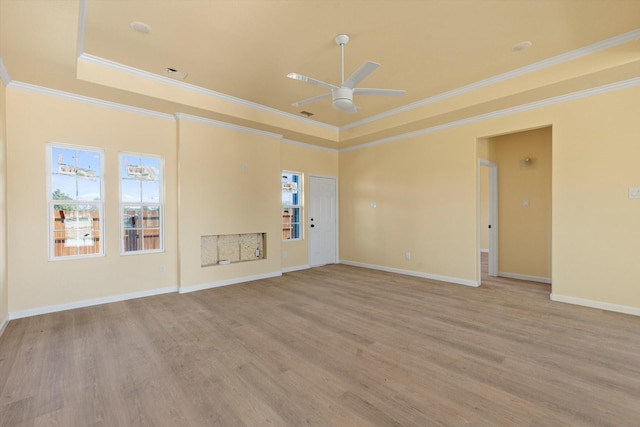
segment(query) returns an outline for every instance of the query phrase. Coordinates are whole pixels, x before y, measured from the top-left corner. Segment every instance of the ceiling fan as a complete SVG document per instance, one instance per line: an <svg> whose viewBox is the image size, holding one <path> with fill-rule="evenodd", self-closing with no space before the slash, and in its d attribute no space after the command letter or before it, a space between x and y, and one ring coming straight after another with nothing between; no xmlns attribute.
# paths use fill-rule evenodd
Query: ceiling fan
<svg viewBox="0 0 640 427"><path fill-rule="evenodd" d="M318 80L296 73L289 73L287 77L329 89L331 92L293 103L292 105L297 107L323 99L331 96L334 108L352 113L357 112L359 108L353 103L353 95L360 95L393 96L401 96L405 94L405 90L368 88L356 88L356 85L359 83L377 68L381 65L371 61L367 61L346 80L344 77L344 46L349 42L349 36L345 34L341 34L335 37L335 42L341 47L342 79L342 84L338 86Z"/></svg>

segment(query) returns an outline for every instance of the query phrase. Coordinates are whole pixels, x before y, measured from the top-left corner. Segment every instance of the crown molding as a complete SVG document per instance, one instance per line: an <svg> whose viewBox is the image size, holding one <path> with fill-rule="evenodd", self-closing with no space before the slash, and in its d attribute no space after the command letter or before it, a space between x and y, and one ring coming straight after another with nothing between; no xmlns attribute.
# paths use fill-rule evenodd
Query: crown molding
<svg viewBox="0 0 640 427"><path fill-rule="evenodd" d="M640 77L635 78L571 93L509 108L475 116L468 118L410 132L393 136L364 144L338 150L342 153L362 149L378 145L394 142L400 140L448 129L486 120L507 116L513 114L574 100L635 86L640 85Z"/></svg>
<svg viewBox="0 0 640 427"><path fill-rule="evenodd" d="M537 71L566 62L607 49L638 39L640 39L640 28L587 46L582 48L577 49L498 75L458 88L394 109L343 126L339 128L340 132L380 120L418 108L470 92L477 89L492 85L517 77Z"/></svg>
<svg viewBox="0 0 640 427"><path fill-rule="evenodd" d="M197 116L195 116L183 113L176 113L174 116L179 120L186 120L205 124L217 127L229 129L251 134L256 135L263 136L280 140L283 138L283 135L251 128L243 126Z"/></svg>
<svg viewBox="0 0 640 427"><path fill-rule="evenodd" d="M175 119L173 115L126 105L81 95L75 94L54 89L47 88L23 82L11 81L8 87L26 91L60 98L108 108L122 111L144 115L151 117L174 121Z"/></svg>
<svg viewBox="0 0 640 427"><path fill-rule="evenodd" d="M0 57L0 79L6 88L11 83L11 79L7 69L6 69L5 65L1 56Z"/></svg>
<svg viewBox="0 0 640 427"><path fill-rule="evenodd" d="M315 145L301 142L284 138L281 141L281 142L292 145L299 146L305 148L323 151L336 154L339 153L339 150Z"/></svg>
<svg viewBox="0 0 640 427"><path fill-rule="evenodd" d="M299 116L259 104L248 101L235 97L187 83L131 67L86 53L82 53L77 59L80 60L114 70L175 87L193 92L210 97L241 105L250 108L274 114L288 119L297 121L338 132L338 127Z"/></svg>
<svg viewBox="0 0 640 427"><path fill-rule="evenodd" d="M331 130L338 133L364 125L466 93L556 65L623 44L640 38L640 29L635 30L577 49L492 77L464 86L397 108L339 127L331 125L259 104L187 83L131 67L89 54L84 52L84 44L87 0L80 0L80 9L78 43L78 59L119 71L179 88L273 114L292 120Z"/></svg>
<svg viewBox="0 0 640 427"><path fill-rule="evenodd" d="M284 143L301 146L312 149L334 153L342 153L366 148L443 130L526 111L626 88L640 85L640 77L588 89L510 108L484 114L432 127L397 135L363 144L338 150L314 145L283 138L283 135L187 114L177 113L173 115L125 105L39 86L22 82L11 81L7 75L6 79L10 82L5 86L17 89L113 109L144 115L151 117L175 121L180 119L203 123L210 125L278 139ZM0 76L4 82L5 69L0 56Z"/></svg>
<svg viewBox="0 0 640 427"><path fill-rule="evenodd" d="M80 7L78 25L78 35L76 51L77 53L77 57L80 57L84 51L84 40L86 24L86 16L87 0L80 0Z"/></svg>
<svg viewBox="0 0 640 427"><path fill-rule="evenodd" d="M77 51L78 60L81 60L115 70L183 89L195 92L211 97L238 104L277 115L289 119L323 128L338 133L338 127L289 113L218 92L148 72L92 55L84 52L86 24L86 20L87 0L80 0L80 6Z"/></svg>

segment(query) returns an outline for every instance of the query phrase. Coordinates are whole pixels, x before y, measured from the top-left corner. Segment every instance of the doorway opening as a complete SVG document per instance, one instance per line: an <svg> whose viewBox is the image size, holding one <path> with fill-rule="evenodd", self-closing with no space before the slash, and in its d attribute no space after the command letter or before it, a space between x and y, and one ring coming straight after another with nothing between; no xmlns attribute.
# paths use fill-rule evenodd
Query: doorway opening
<svg viewBox="0 0 640 427"><path fill-rule="evenodd" d="M498 262L499 252L498 247L499 243L498 236L499 229L498 224L498 164L485 159L479 159L478 173L479 193L479 239L480 247L479 254L480 260L478 264L479 267L486 266L487 274L491 276L498 276ZM481 267L477 277L482 278L482 269Z"/></svg>
<svg viewBox="0 0 640 427"><path fill-rule="evenodd" d="M547 126L514 133L481 138L477 142L478 165L478 277L482 282L482 264L485 263L488 275L551 284L552 206L551 188L552 168L552 126Z"/></svg>

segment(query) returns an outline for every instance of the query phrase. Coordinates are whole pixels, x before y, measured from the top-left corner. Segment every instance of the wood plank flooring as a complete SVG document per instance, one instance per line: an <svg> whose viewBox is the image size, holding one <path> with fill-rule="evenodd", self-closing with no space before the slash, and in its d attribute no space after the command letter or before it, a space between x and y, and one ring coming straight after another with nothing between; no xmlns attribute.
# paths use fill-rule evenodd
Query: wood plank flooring
<svg viewBox="0 0 640 427"><path fill-rule="evenodd" d="M640 426L640 318L549 301L550 285L486 277L479 289L341 265L332 265L269 279L181 295L169 294L10 321L0 341L0 426L564 426Z"/></svg>

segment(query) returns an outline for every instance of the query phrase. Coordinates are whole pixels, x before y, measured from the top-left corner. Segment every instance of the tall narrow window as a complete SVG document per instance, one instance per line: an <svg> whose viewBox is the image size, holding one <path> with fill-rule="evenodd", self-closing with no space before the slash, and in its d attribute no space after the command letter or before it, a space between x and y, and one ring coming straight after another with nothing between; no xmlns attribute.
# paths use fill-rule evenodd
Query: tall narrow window
<svg viewBox="0 0 640 427"><path fill-rule="evenodd" d="M301 230L302 208L302 174L291 172L282 172L282 220L283 240L302 239Z"/></svg>
<svg viewBox="0 0 640 427"><path fill-rule="evenodd" d="M50 234L49 259L58 259L74 257L99 256L104 254L104 237L103 221L104 203L102 178L103 160L103 153L99 150L82 147L48 144L49 168L49 226Z"/></svg>
<svg viewBox="0 0 640 427"><path fill-rule="evenodd" d="M122 253L133 253L163 251L163 161L160 157L129 154L120 154L120 178L121 246Z"/></svg>

